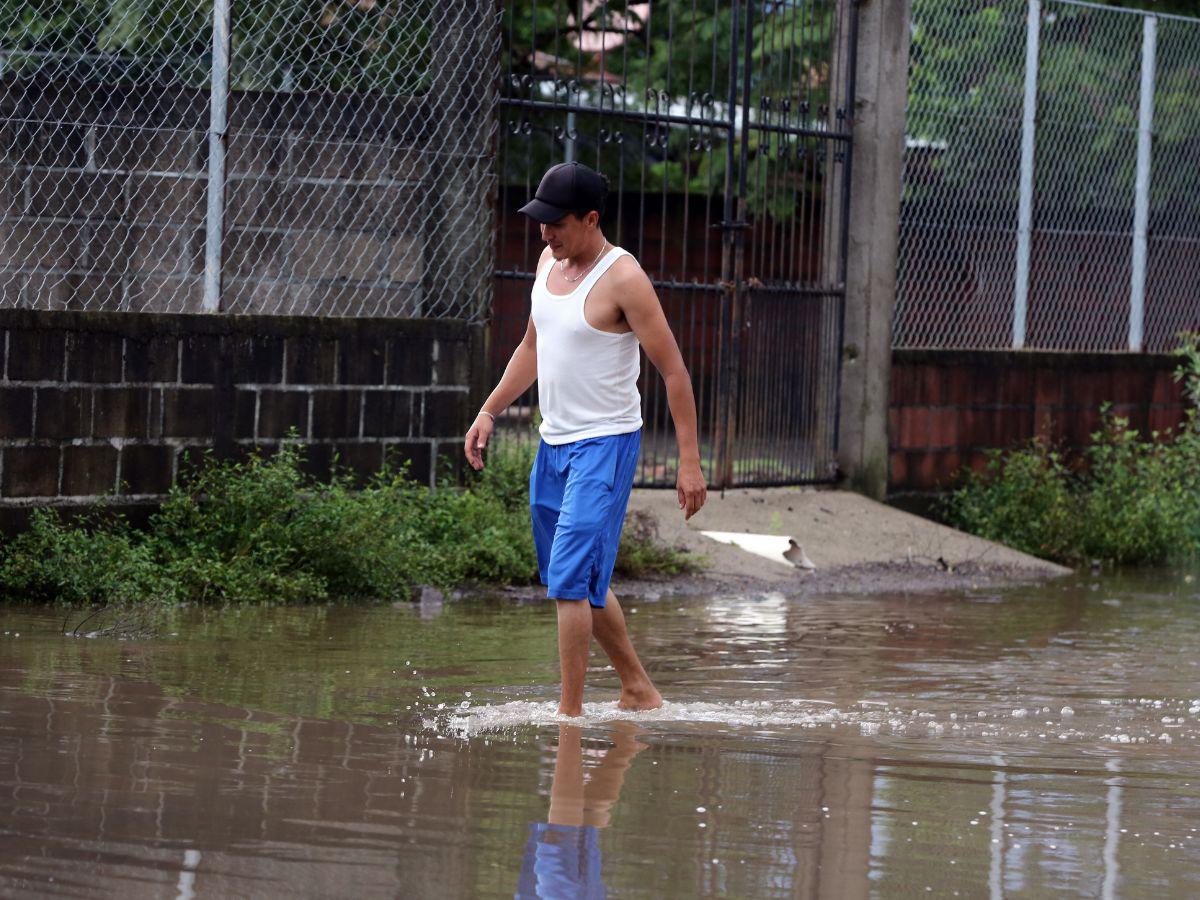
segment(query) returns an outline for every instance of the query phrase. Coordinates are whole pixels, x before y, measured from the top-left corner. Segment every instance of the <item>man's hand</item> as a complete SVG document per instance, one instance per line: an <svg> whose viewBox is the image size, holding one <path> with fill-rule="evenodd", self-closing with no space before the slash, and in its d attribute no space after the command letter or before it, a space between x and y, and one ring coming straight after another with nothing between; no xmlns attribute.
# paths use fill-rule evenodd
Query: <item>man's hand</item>
<svg viewBox="0 0 1200 900"><path fill-rule="evenodd" d="M698 463L687 465L681 465L677 478L677 495L680 507L685 512L685 521L691 518L706 503L707 491L706 484L700 467Z"/></svg>
<svg viewBox="0 0 1200 900"><path fill-rule="evenodd" d="M494 423L490 416L480 413L466 435L464 446L464 450L467 461L477 472L485 467L482 452L486 447L494 428Z"/></svg>

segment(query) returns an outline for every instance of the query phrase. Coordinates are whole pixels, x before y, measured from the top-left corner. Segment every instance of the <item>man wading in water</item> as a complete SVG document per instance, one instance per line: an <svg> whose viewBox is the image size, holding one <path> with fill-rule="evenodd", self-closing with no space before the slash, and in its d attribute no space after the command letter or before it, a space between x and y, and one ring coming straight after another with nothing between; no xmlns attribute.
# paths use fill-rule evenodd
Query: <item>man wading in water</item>
<svg viewBox="0 0 1200 900"><path fill-rule="evenodd" d="M620 605L609 585L638 457L642 422L637 382L640 366L639 343L664 379L679 448L678 500L687 520L706 502L706 487L699 463L696 409L689 375L652 284L631 254L609 243L599 227L608 188L602 175L575 162L557 165L545 172L533 200L519 210L539 223L546 246L539 259L526 334L467 434L464 454L477 471L497 417L537 380L541 417L541 440L530 477L530 506L540 577L557 606L561 685L560 714L580 716L589 648L593 634L618 672L622 687L618 707L640 711L660 707L663 699L643 668L628 637Z"/></svg>

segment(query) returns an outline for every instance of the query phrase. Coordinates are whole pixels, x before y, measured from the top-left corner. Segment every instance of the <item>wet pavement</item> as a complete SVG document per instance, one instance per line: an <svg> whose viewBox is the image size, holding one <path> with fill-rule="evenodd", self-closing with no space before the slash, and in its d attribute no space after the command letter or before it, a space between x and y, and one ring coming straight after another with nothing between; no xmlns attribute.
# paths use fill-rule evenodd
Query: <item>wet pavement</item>
<svg viewBox="0 0 1200 900"><path fill-rule="evenodd" d="M615 676L595 650L583 721L557 718L554 610L544 603L465 601L437 607L182 609L170 614L153 640L63 637L61 610L0 607L0 897L14 897L762 897L1195 897L1200 886L1200 580L1161 573L953 593L786 598L776 594L629 600L627 611L633 638L669 703L651 714L618 713Z"/></svg>

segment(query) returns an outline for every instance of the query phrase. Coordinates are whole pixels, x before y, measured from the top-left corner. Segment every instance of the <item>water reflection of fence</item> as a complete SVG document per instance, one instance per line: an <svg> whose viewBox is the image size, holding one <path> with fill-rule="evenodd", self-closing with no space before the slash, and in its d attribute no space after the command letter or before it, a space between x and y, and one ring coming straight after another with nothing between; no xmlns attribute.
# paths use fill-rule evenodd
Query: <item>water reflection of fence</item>
<svg viewBox="0 0 1200 900"><path fill-rule="evenodd" d="M274 714L175 696L156 685L120 677L77 676L36 678L36 694L12 683L0 684L7 712L0 737L0 816L8 830L0 857L0 888L19 868L23 879L63 878L63 860L84 860L80 873L89 884L135 897L161 896L167 887L201 896L244 896L268 884L272 893L305 896L344 896L349 872L359 896L467 896L512 892L530 822L547 820L550 741L539 765L516 765L504 750L500 759L406 728ZM626 882L630 861L646 857L645 834L662 833L670 848L695 844L693 856L664 863L650 880L698 896L832 896L866 896L871 767L865 760L838 759L824 740L799 745L795 753L729 754L718 748L659 744L636 761L624 789L626 796L649 790L712 811L700 836L690 817L662 824L659 805L617 800L603 843L611 888ZM743 820L720 811L750 799L769 828L753 846L734 846L746 830ZM734 851L754 864L734 865Z"/></svg>
<svg viewBox="0 0 1200 900"><path fill-rule="evenodd" d="M0 894L10 895L13 885L78 884L131 898L175 896L344 896L351 884L357 896L453 897L512 894L530 822L546 822L555 739L539 737L535 759L523 741L464 746L387 723L351 722L275 714L176 696L155 685L121 676L46 675L8 671L0 682L6 715L0 721ZM931 878L912 859L933 849L957 848L935 882L964 896L1005 896L1017 886L1076 889L1075 870L1033 871L1063 857L1087 862L1096 894L1116 897L1122 884L1123 827L1146 819L1123 820L1124 766L1111 758L1099 772L1072 772L1098 788L1093 794L1061 789L1061 773L993 752L951 761L888 755L876 742L815 732L807 739L752 743L733 753L728 742L643 735L650 747L632 764L601 840L606 884L614 894L628 889L668 895L839 898L920 895ZM929 809L930 782L935 783L946 810ZM606 743L602 730L585 737L592 747ZM1141 856L1125 859L1131 878ZM1069 849L1044 857L1056 841Z"/></svg>
<svg viewBox="0 0 1200 900"><path fill-rule="evenodd" d="M13 860L25 858L26 878L63 877L62 860L83 858L87 881L109 888L119 882L126 896L163 896L163 888L183 880L203 896L248 896L265 883L281 896L343 896L351 870L361 896L470 896L470 840L459 833L476 785L470 753L432 757L423 742L399 730L346 722L287 717L173 697L152 684L117 678L52 683L41 697L5 689L7 738L0 745L0 808L6 831L0 884L13 874ZM437 837L437 854L401 852L414 839L407 823L415 821ZM424 781L446 778L457 790L431 792Z"/></svg>

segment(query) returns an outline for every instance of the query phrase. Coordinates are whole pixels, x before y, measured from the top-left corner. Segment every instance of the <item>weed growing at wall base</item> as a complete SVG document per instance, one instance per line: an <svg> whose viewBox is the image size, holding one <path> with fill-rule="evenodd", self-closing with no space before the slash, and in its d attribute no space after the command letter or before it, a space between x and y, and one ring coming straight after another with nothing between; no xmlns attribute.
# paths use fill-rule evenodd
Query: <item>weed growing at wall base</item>
<svg viewBox="0 0 1200 900"><path fill-rule="evenodd" d="M993 451L983 473L968 473L962 486L946 498L943 511L949 522L973 533L1040 556L1069 563L1097 560L1118 564L1160 564L1200 559L1200 334L1183 335L1176 380L1183 381L1190 408L1180 430L1143 438L1124 418L1105 412L1104 427L1093 435L1077 466L1069 466L1060 453L1040 441L1013 451Z"/></svg>
<svg viewBox="0 0 1200 900"><path fill-rule="evenodd" d="M527 485L531 451L517 447L493 450L488 467L464 490L447 485L434 492L409 478L404 467L390 467L360 486L344 471L323 483L304 473L304 448L290 441L271 457L253 455L240 463L206 458L177 482L145 530L131 528L121 517L96 514L68 523L54 510L36 510L29 528L9 542L0 554L0 595L11 601L124 604L142 602L307 602L327 600L408 598L416 584L446 588L472 582L490 584L528 583L536 578L536 562L528 518ZM688 556L658 545L653 529L638 524L621 545L624 571L671 574L695 568Z"/></svg>

